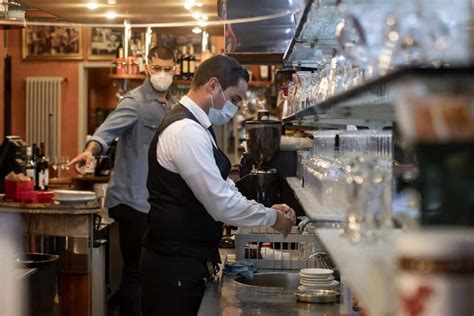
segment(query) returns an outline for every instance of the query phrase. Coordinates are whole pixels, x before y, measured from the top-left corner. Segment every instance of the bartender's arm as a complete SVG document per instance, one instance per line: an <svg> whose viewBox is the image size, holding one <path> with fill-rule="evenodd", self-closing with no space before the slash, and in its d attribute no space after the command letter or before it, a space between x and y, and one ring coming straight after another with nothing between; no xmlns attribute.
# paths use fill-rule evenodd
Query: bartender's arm
<svg viewBox="0 0 474 316"><path fill-rule="evenodd" d="M268 208L259 203L244 197L239 191L234 189L234 185L231 181L223 179L217 166L213 154L213 147L210 135L206 129L194 122L190 124L182 121L173 124L161 133L157 148L157 158L160 165L172 172L178 173L190 188L196 197L203 205L214 220L235 226L271 226L285 234L289 233L295 220L294 211L284 204L276 205L272 208Z"/></svg>
<svg viewBox="0 0 474 316"><path fill-rule="evenodd" d="M107 152L109 144L116 138L122 135L132 126L138 121L139 117L136 101L130 98L123 98L116 109L108 115L106 119L99 127L94 134L88 141L86 145L86 149L81 153L71 160L68 166L74 165L76 172L80 173L80 168L84 165L89 166L93 159L93 157Z"/></svg>

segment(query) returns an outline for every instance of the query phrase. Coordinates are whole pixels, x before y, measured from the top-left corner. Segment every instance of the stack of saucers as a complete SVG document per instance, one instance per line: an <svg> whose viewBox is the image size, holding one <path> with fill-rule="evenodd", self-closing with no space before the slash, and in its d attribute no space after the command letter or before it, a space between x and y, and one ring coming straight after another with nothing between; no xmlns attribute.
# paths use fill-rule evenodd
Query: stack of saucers
<svg viewBox="0 0 474 316"><path fill-rule="evenodd" d="M339 290L339 281L335 280L333 275L334 271L329 269L313 268L308 268L306 269L302 269L299 274L300 276L300 285L297 289L301 292L311 292L319 290Z"/></svg>

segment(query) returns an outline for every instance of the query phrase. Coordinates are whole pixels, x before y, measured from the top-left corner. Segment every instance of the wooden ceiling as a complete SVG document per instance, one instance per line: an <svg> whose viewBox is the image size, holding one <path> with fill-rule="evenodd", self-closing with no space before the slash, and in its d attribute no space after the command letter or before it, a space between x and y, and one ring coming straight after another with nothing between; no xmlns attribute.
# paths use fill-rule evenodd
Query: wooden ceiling
<svg viewBox="0 0 474 316"><path fill-rule="evenodd" d="M52 17L61 20L75 23L94 24L105 24L116 23L121 24L125 20L129 20L132 24L173 23L181 23L195 21L190 11L183 7L184 0L116 0L116 4L107 4L107 0L16 0L16 2L21 4L27 8L27 19L41 20L42 15L44 20L51 20ZM217 0L195 0L203 6L192 9L208 16L209 21L214 21L219 20L217 13ZM188 33L193 27L174 27L171 29L165 29L176 33ZM223 26L215 26L207 28L211 34L223 34ZM114 20L107 20L105 15L108 11L112 11L116 12L117 16ZM98 8L94 10L90 10L87 6L91 2L97 2ZM35 9L41 12L35 12Z"/></svg>

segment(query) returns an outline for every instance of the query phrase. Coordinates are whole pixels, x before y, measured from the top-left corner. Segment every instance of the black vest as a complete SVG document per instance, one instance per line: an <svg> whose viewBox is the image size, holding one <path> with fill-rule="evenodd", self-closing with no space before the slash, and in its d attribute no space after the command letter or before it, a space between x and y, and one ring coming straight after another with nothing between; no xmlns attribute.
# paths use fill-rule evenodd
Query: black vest
<svg viewBox="0 0 474 316"><path fill-rule="evenodd" d="M222 223L215 221L197 199L180 175L167 170L158 163L156 153L158 138L162 131L175 122L186 118L191 119L199 123L192 113L179 103L175 108L166 115L158 129L150 145L148 157L149 169L147 184L151 208L148 216L149 226L144 241L144 247L155 252L195 257L214 262L220 262L218 243L222 236ZM213 147L213 154L223 180L227 179L230 172L231 163L222 151L217 147ZM210 127L211 133L215 139L214 133Z"/></svg>

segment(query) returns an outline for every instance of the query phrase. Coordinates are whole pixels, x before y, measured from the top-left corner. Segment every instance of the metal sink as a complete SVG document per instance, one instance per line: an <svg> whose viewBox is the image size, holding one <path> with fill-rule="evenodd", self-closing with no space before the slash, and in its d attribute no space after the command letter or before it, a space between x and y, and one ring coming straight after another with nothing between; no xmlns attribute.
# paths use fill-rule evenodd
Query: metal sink
<svg viewBox="0 0 474 316"><path fill-rule="evenodd" d="M296 290L299 285L300 278L298 273L278 272L270 272L266 273L260 273L254 274L253 279L247 279L240 277L235 278L235 281L238 283L250 286L258 287L279 288L291 290Z"/></svg>

